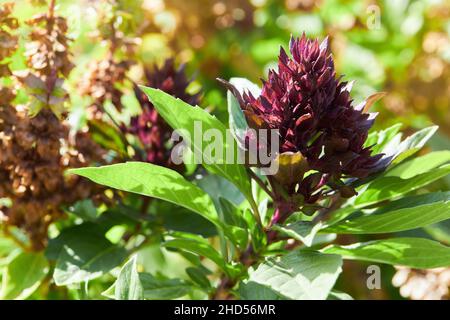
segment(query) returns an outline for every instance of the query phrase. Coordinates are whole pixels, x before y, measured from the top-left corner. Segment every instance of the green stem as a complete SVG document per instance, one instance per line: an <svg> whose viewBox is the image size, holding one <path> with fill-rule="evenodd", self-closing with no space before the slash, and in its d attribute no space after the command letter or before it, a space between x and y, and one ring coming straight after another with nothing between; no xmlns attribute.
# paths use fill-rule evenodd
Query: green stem
<svg viewBox="0 0 450 320"><path fill-rule="evenodd" d="M263 227L262 220L259 211L258 207L252 195L248 200L251 207L254 215L257 222L261 228Z"/></svg>
<svg viewBox="0 0 450 320"><path fill-rule="evenodd" d="M253 178L258 184L272 199L274 198L274 194L272 192L262 180L249 168L247 170L251 178Z"/></svg>
<svg viewBox="0 0 450 320"><path fill-rule="evenodd" d="M80 300L87 300L89 299L88 288L88 281L84 281L86 282L80 283Z"/></svg>

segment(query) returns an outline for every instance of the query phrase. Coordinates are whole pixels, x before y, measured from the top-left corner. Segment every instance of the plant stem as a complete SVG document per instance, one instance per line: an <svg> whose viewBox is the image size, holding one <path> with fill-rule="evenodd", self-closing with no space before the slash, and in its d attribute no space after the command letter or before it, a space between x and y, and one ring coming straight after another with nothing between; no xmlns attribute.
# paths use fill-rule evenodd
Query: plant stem
<svg viewBox="0 0 450 320"><path fill-rule="evenodd" d="M80 300L88 300L89 295L88 292L88 281L86 281L81 283L80 284Z"/></svg>
<svg viewBox="0 0 450 320"><path fill-rule="evenodd" d="M237 281L236 279L230 279L224 274L220 281L219 285L210 297L213 300L231 300L233 297L229 291L236 285ZM249 244L246 250L240 255L238 260L240 264L244 265L248 268L249 267L258 261L257 257L254 252L252 244Z"/></svg>
<svg viewBox="0 0 450 320"><path fill-rule="evenodd" d="M254 179L263 190L272 198L274 198L274 194L272 192L262 180L249 168L247 170L252 179Z"/></svg>
<svg viewBox="0 0 450 320"><path fill-rule="evenodd" d="M248 199L253 212L256 220L258 224L262 227L263 226L261 217L259 211L258 207L254 199L253 200L253 196L252 196Z"/></svg>

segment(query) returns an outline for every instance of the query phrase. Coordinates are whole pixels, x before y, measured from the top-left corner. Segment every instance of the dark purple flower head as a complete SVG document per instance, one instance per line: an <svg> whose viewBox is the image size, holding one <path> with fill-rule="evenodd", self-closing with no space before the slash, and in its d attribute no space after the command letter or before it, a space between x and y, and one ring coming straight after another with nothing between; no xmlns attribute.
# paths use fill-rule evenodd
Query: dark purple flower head
<svg viewBox="0 0 450 320"><path fill-rule="evenodd" d="M132 118L130 122L130 127L126 131L137 136L144 148L145 154L145 161L155 164L174 168L174 165L170 161L171 148L167 146L172 133L171 128L160 115L144 93L135 85L135 94L141 106L142 110L141 114ZM173 59L168 59L160 69L156 65L153 70L145 70L145 74L147 82L146 86L159 89L192 105L198 105L200 93L192 95L185 91L191 82L186 76L183 64L176 70Z"/></svg>
<svg viewBox="0 0 450 320"><path fill-rule="evenodd" d="M279 130L279 154L286 153L302 157L307 164L307 169L318 171L314 175L303 179L304 170L294 182L277 181L285 186L289 194L298 192L304 195L306 202L315 202L321 194L314 193L326 184L339 189L344 185L339 180L344 177L365 177L377 169L381 155L372 156L370 148L363 147L376 114L365 113L366 102L354 108L350 97L351 83L343 82L337 77L332 56L330 52L327 38L321 44L316 40L310 40L304 35L298 39L291 38L290 45L291 58L282 48L280 52L277 71L271 70L266 81L264 81L260 96L254 97L250 92L246 92L241 96L236 89L230 88L240 103L250 127L254 129L266 128Z"/></svg>

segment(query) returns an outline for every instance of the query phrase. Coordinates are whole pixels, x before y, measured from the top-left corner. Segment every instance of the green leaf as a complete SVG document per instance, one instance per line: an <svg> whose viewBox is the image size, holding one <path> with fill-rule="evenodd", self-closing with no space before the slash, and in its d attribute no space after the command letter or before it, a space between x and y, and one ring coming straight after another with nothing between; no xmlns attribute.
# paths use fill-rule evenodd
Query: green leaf
<svg viewBox="0 0 450 320"><path fill-rule="evenodd" d="M360 234L389 233L403 231L422 227L436 223L450 218L450 197L448 192L446 199L417 206L397 209L392 211L379 213L376 211L368 215L340 222L321 231L329 233L354 234Z"/></svg>
<svg viewBox="0 0 450 320"><path fill-rule="evenodd" d="M423 173L408 179L403 179L399 177L389 176L381 177L370 183L366 190L363 190L354 200L354 208L360 208L374 204L383 201L397 198L405 194L418 189L424 186L449 174L450 172L450 165L445 165L428 172Z"/></svg>
<svg viewBox="0 0 450 320"><path fill-rule="evenodd" d="M247 224L244 218L243 219L243 214L241 210L236 207L229 201L223 198L219 199L221 210L220 209L222 215L224 223L228 226L233 226L233 233L235 236L236 243L240 247L246 249L248 242L248 231Z"/></svg>
<svg viewBox="0 0 450 320"><path fill-rule="evenodd" d="M258 252L264 248L267 243L267 237L265 231L264 231L262 226L257 222L255 217L250 210L249 211L248 209L244 211L244 215L243 216L248 226L251 235L252 243L253 248L255 252Z"/></svg>
<svg viewBox="0 0 450 320"><path fill-rule="evenodd" d="M163 300L174 299L182 297L189 293L193 289L190 285L179 279L158 279L148 273L140 273L139 275L141 284L142 284L144 291L144 298L151 300Z"/></svg>
<svg viewBox="0 0 450 320"><path fill-rule="evenodd" d="M232 223L231 224L229 218L226 213L233 214L232 212L224 212L224 209L235 211L235 207L242 203L245 199L242 193L230 182L222 177L217 175L209 174L198 181L198 185L207 193L209 194L212 199L222 222L226 224L229 223L233 226L233 228L225 227L228 232L228 237L235 245L244 246L248 240L247 229ZM227 252L225 240L221 234L220 237L222 252ZM228 206L223 209L221 201L227 201ZM225 257L228 254L224 254Z"/></svg>
<svg viewBox="0 0 450 320"><path fill-rule="evenodd" d="M113 244L103 237L86 234L84 234L75 241L65 244L57 260L53 277L57 285L67 285L87 281L101 276L122 263L125 258L127 253L125 249Z"/></svg>
<svg viewBox="0 0 450 320"><path fill-rule="evenodd" d="M34 253L22 252L14 257L7 266L3 270L2 286L0 296L0 298L5 300L14 299L24 299L31 295L39 286L49 270L49 266L47 261L42 253Z"/></svg>
<svg viewBox="0 0 450 320"><path fill-rule="evenodd" d="M200 215L182 207L176 206L170 203L164 202L160 202L158 203L154 203L157 211L162 218L162 223L166 229L171 230L191 233L200 235L204 237L212 237L217 235L217 227L208 220Z"/></svg>
<svg viewBox="0 0 450 320"><path fill-rule="evenodd" d="M139 286L138 291L134 293L138 298L133 300L139 300L143 299L150 300L163 300L176 299L184 296L188 294L192 291L193 287L181 280L177 279L159 279L148 273L138 273L132 277L138 276L138 280L132 280L140 283L136 286ZM111 299L117 299L115 294L116 292L117 280L113 285L103 292L102 295Z"/></svg>
<svg viewBox="0 0 450 320"><path fill-rule="evenodd" d="M322 225L321 223L313 224L312 222L304 221L296 221L285 226L275 225L272 228L277 231L282 233L292 238L301 241L305 245L309 247L313 244L314 237L316 236L317 232L321 229Z"/></svg>
<svg viewBox="0 0 450 320"><path fill-rule="evenodd" d="M136 256L133 256L122 268L116 281L115 286L115 293L114 295L116 300L143 300L144 296L144 291L137 269L137 261Z"/></svg>
<svg viewBox="0 0 450 320"><path fill-rule="evenodd" d="M139 208L132 207L132 206L121 203L109 208L103 212L95 222L98 225L103 229L108 230L113 227L117 225L125 225L131 228L135 228L139 223L146 222L154 222L156 218L152 215L142 215ZM134 195L130 195L130 201L135 202L141 196L132 194ZM162 203L171 204L166 202L160 202Z"/></svg>
<svg viewBox="0 0 450 320"><path fill-rule="evenodd" d="M207 258L212 261L225 272L231 276L234 277L239 270L232 267L226 263L220 253L215 250L206 240L202 240L198 239L179 238L167 241L168 242L163 243L163 246L170 248L185 250L199 255Z"/></svg>
<svg viewBox="0 0 450 320"><path fill-rule="evenodd" d="M437 152L432 152L420 157L418 157L398 165L386 172L383 176L389 177L393 176L395 177L399 177L403 179L408 179L420 174L422 174L449 162L450 160L450 151L435 151Z"/></svg>
<svg viewBox="0 0 450 320"><path fill-rule="evenodd" d="M410 196L405 197L389 203L375 210L374 214L381 214L389 212L400 209L417 207L418 206L440 202L447 202L450 198L450 191L445 192L437 192L418 195Z"/></svg>
<svg viewBox="0 0 450 320"><path fill-rule="evenodd" d="M394 239L379 240L362 243L358 243L346 246L341 246L333 245L321 250L325 253L336 254L342 255L345 259L366 261L383 263L395 265L401 265L421 269L443 267L448 267L450 264L450 248L439 243L431 240L419 238L392 238Z"/></svg>
<svg viewBox="0 0 450 320"><path fill-rule="evenodd" d="M298 250L281 257L273 258L269 258L264 262L260 264L256 270L250 273L249 282L254 282L269 288L278 294L290 299L301 300L308 299L323 300L327 298L338 277L341 272L342 258L338 255L333 255L329 256L313 251L308 251Z"/></svg>
<svg viewBox="0 0 450 320"><path fill-rule="evenodd" d="M235 185L231 183L227 180L220 176L211 174L209 174L196 181L197 185L203 190L210 195L210 196L218 208L220 204L218 199L222 198L226 199L235 205L235 206L239 206L245 199L242 193L237 189Z"/></svg>
<svg viewBox="0 0 450 320"><path fill-rule="evenodd" d="M448 220L432 225L423 228L425 232L426 232L434 239L444 244L449 245L450 245L450 220Z"/></svg>
<svg viewBox="0 0 450 320"><path fill-rule="evenodd" d="M101 293L101 295L109 299L115 300L115 283L112 285L107 289Z"/></svg>
<svg viewBox="0 0 450 320"><path fill-rule="evenodd" d="M392 162L392 164L396 164L400 162L409 157L421 149L426 143L434 134L437 130L439 126L432 126L423 129L419 131L408 137L403 141L400 144L396 149L396 153Z"/></svg>
<svg viewBox="0 0 450 320"><path fill-rule="evenodd" d="M13 251L13 250L18 248L18 245L12 240L8 238L2 238L0 233L0 257L7 255Z"/></svg>
<svg viewBox="0 0 450 320"><path fill-rule="evenodd" d="M327 225L331 225L336 223L346 218L358 210L352 206L346 206L348 207L343 207L336 210L331 213L330 217L326 222Z"/></svg>
<svg viewBox="0 0 450 320"><path fill-rule="evenodd" d="M274 211L270 210L270 213L268 209L269 199L270 198L265 198L261 200L260 200L258 205L258 209L263 225L269 225Z"/></svg>
<svg viewBox="0 0 450 320"><path fill-rule="evenodd" d="M244 114L239 103L236 98L232 93L233 92L227 91L227 99L229 118L229 127L232 134L238 144L243 148L244 135L249 128ZM229 82L237 88L241 94L245 91L250 91L255 96L259 96L261 89L257 85L244 78L231 78Z"/></svg>
<svg viewBox="0 0 450 320"><path fill-rule="evenodd" d="M343 292L332 290L329 295L327 300L355 300L348 294Z"/></svg>
<svg viewBox="0 0 450 320"><path fill-rule="evenodd" d="M195 267L187 267L186 272L193 282L194 282L200 286L200 287L208 290L211 289L211 284L205 274L205 271L199 268Z"/></svg>
<svg viewBox="0 0 450 320"><path fill-rule="evenodd" d="M79 225L69 227L62 230L59 235L55 238L50 239L47 247L45 253L47 259L52 260L57 260L65 244L69 245L78 242L81 233L82 237L95 238L102 238L106 231L106 230L96 224L90 222L86 222Z"/></svg>
<svg viewBox="0 0 450 320"><path fill-rule="evenodd" d="M399 131L402 126L400 122L388 128L383 130L372 132L369 135L364 145L367 147L372 146L372 154L377 154L381 153L383 149L394 137Z"/></svg>
<svg viewBox="0 0 450 320"><path fill-rule="evenodd" d="M237 156L237 147L235 141L227 141L227 135L225 126L217 119L205 111L198 107L194 107L160 90L141 86L141 90L147 95L159 113L169 124L174 129L183 129L184 133L180 132L185 142L189 143L193 152L202 156L202 165L210 171L225 178L236 185L241 192L248 198L251 197L251 189L250 182L245 167L236 162ZM222 147L222 159L212 159L210 154L205 151L208 144L203 142L202 137L195 137L199 135L194 126L196 122L202 124L202 130L201 134L211 129L219 132L223 140ZM226 158L228 149L232 150L234 154L232 164Z"/></svg>
<svg viewBox="0 0 450 320"><path fill-rule="evenodd" d="M243 142L245 137L245 134L248 129L248 125L243 112L237 100L233 94L229 90L227 93L228 108L229 118L229 127L232 134L239 147L244 148Z"/></svg>
<svg viewBox="0 0 450 320"><path fill-rule="evenodd" d="M219 202L221 206L221 210L223 214L224 222L229 225L236 226L242 228L246 228L247 224L244 218L243 219L243 214L241 210L235 206L231 202L224 198L219 198Z"/></svg>
<svg viewBox="0 0 450 320"><path fill-rule="evenodd" d="M76 215L81 218L85 221L94 221L99 217L99 213L92 200L90 199L85 199L77 202L72 206L67 209L67 211L71 213Z"/></svg>
<svg viewBox="0 0 450 320"><path fill-rule="evenodd" d="M206 193L196 186L188 181L178 173L167 168L147 163L139 162L127 162L125 163L99 167L72 169L68 172L88 178L95 182L106 186L125 191L161 199L177 204L199 214L221 228L212 200Z"/></svg>
<svg viewBox="0 0 450 320"><path fill-rule="evenodd" d="M240 284L238 291L241 299L246 300L285 300L286 298L278 294L269 288L257 283L249 281L245 281Z"/></svg>

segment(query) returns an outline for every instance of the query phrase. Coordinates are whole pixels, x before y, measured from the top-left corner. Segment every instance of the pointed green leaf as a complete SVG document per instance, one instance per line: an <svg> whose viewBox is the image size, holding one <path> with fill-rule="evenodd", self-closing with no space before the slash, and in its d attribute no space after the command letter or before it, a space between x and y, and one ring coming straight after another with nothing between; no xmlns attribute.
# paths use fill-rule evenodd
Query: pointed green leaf
<svg viewBox="0 0 450 320"><path fill-rule="evenodd" d="M163 202L153 203L156 212L160 213L163 219L162 220L163 225L166 229L176 231L194 233L206 237L212 237L217 235L218 231L217 227L202 216L187 209L179 206L176 206L171 203Z"/></svg>
<svg viewBox="0 0 450 320"><path fill-rule="evenodd" d="M422 205L427 204L448 200L450 196L450 192L438 192L434 193L430 193L421 195L413 196L409 196L393 201L386 205L377 209L374 213L379 214L396 210L405 208L409 208ZM344 219L353 214L357 213L361 213L361 210L350 206L348 207L340 208L332 213L330 218L326 222L327 225L332 225Z"/></svg>
<svg viewBox="0 0 450 320"><path fill-rule="evenodd" d="M329 295L327 300L354 300L350 295L344 292L337 291L333 290L334 291L331 291Z"/></svg>
<svg viewBox="0 0 450 320"><path fill-rule="evenodd" d="M346 206L348 207L343 207L338 209L334 211L330 214L330 217L326 222L327 225L331 225L336 223L346 218L358 210L352 206Z"/></svg>
<svg viewBox="0 0 450 320"><path fill-rule="evenodd" d="M382 153L383 148L390 142L399 131L402 125L400 122L388 128L383 130L372 132L369 135L364 145L367 147L372 146L372 154L377 154Z"/></svg>
<svg viewBox="0 0 450 320"><path fill-rule="evenodd" d="M197 185L208 194L209 194L217 206L219 206L219 198L223 198L228 200L236 206L239 206L245 199L242 193L238 190L236 186L224 178L217 175L209 174L196 181Z"/></svg>
<svg viewBox="0 0 450 320"><path fill-rule="evenodd" d="M360 208L374 204L383 201L397 198L405 194L418 189L434 181L446 176L450 173L450 165L445 165L431 171L420 174L408 179L403 179L399 177L391 176L380 177L368 185L367 189L360 191L360 193L354 200L354 208Z"/></svg>
<svg viewBox="0 0 450 320"><path fill-rule="evenodd" d="M136 256L133 256L122 268L117 279L115 283L115 293L114 295L116 300L143 300L144 296L144 291L137 269L137 261Z"/></svg>
<svg viewBox="0 0 450 320"><path fill-rule="evenodd" d="M106 290L101 293L101 295L109 299L115 300L115 283L106 289Z"/></svg>
<svg viewBox="0 0 450 320"><path fill-rule="evenodd" d="M246 228L247 224L243 216L242 210L238 208L232 203L226 199L224 198L219 198L219 201L223 215L224 220L227 225L237 226L238 227L242 228Z"/></svg>
<svg viewBox="0 0 450 320"><path fill-rule="evenodd" d="M139 282L132 280L141 288L134 288L138 290L132 295L139 298L133 300L139 300L143 299L148 300L167 300L180 298L188 294L192 291L192 286L179 279L159 279L148 273L137 273L139 280ZM115 295L117 283L117 280L113 285L103 292L102 295L111 299L118 299ZM122 297L126 300L126 294Z"/></svg>
<svg viewBox="0 0 450 320"><path fill-rule="evenodd" d="M247 224L243 216L242 210L241 210L236 207L229 201L223 198L219 198L220 205L221 209L221 213L223 217L223 220L227 226L232 226L233 233L235 236L236 243L240 247L244 249L247 247L248 241L248 231Z"/></svg>
<svg viewBox="0 0 450 320"><path fill-rule="evenodd" d="M419 238L392 238L394 239L379 240L362 243L358 243L346 246L341 246L333 245L321 250L325 253L336 254L342 255L345 259L366 261L390 264L395 265L400 265L423 269L427 268L448 267L450 264L450 247L445 246L435 241Z"/></svg>
<svg viewBox="0 0 450 320"><path fill-rule="evenodd" d="M269 288L278 294L290 299L298 300L302 300L306 299L323 300L327 298L336 281L338 276L341 272L342 258L338 255L325 255L318 252L297 250L281 257L273 258L269 258L258 266L256 270L250 273L249 282L254 282Z"/></svg>
<svg viewBox="0 0 450 320"><path fill-rule="evenodd" d="M419 131L408 137L403 141L400 144L396 149L396 153L392 164L396 164L400 162L409 157L421 149L426 143L434 134L437 130L439 126L430 126Z"/></svg>
<svg viewBox="0 0 450 320"><path fill-rule="evenodd" d="M2 280L2 286L0 294L0 299L8 300L13 299L24 299L31 295L39 286L49 270L49 266L47 261L42 253L34 253L22 252L15 256L4 269Z"/></svg>
<svg viewBox="0 0 450 320"><path fill-rule="evenodd" d="M286 297L281 296L269 288L257 283L249 281L245 281L240 284L238 292L242 300L286 300Z"/></svg>
<svg viewBox="0 0 450 320"><path fill-rule="evenodd" d="M202 165L210 171L227 179L236 185L241 192L247 197L251 197L251 189L249 179L244 166L237 163L237 146L234 139L226 139L227 135L225 126L217 119L199 107L194 107L160 90L141 86L141 90L147 95L159 113L173 129L183 129L180 133L185 141L190 145L193 152L202 156ZM203 137L199 135L195 127L195 123L201 124L201 134L211 129L219 132L223 140L222 159L212 159L210 153L205 151L206 147L209 143L203 142ZM227 151L233 151L234 157L231 159L226 159Z"/></svg>
<svg viewBox="0 0 450 320"><path fill-rule="evenodd" d="M78 241L80 234L91 239L101 238L105 235L106 230L99 225L91 222L86 222L81 224L68 227L63 229L57 237L50 239L47 247L45 253L47 259L52 260L57 260L60 253L62 252L64 245L70 245L70 244Z"/></svg>
<svg viewBox="0 0 450 320"><path fill-rule="evenodd" d="M147 163L139 162L128 162L124 163L100 167L81 168L69 170L69 172L75 174L88 178L97 183L113 188L125 191L161 199L177 204L199 214L213 223L217 226L221 226L211 198L203 191L176 172L167 168Z"/></svg>
<svg viewBox="0 0 450 320"><path fill-rule="evenodd" d="M191 280L197 284L201 287L208 290L211 289L211 284L209 280L205 275L205 271L200 268L196 267L187 267L186 272L191 279Z"/></svg>
<svg viewBox="0 0 450 320"><path fill-rule="evenodd" d="M246 131L249 129L248 125L243 112L237 100L233 94L229 90L227 93L228 108L229 118L229 127L232 134L237 144L244 150L243 140L244 141Z"/></svg>
<svg viewBox="0 0 450 320"><path fill-rule="evenodd" d="M418 195L404 197L397 200L389 203L381 207L377 208L374 214L382 214L396 210L407 208L411 208L419 206L441 202L448 202L450 199L450 191L445 192L439 192L429 193Z"/></svg>
<svg viewBox="0 0 450 320"><path fill-rule="evenodd" d="M163 246L170 248L185 250L199 255L207 258L212 261L225 272L234 277L239 270L232 267L226 263L220 253L213 248L207 241L199 240L192 238L193 239L183 238L177 238L163 243Z"/></svg>
<svg viewBox="0 0 450 320"><path fill-rule="evenodd" d="M443 222L425 227L423 228L425 232L426 232L434 239L444 244L449 245L450 245L450 221L448 220L445 222Z"/></svg>
<svg viewBox="0 0 450 320"><path fill-rule="evenodd" d="M232 93L233 92L228 91L227 96L229 119L229 127L237 143L242 147L242 143L244 140L244 135L249 127L244 114L239 103L236 98ZM244 78L231 78L229 82L237 88L241 94L245 91L249 91L255 96L259 96L261 89L257 85Z"/></svg>
<svg viewBox="0 0 450 320"><path fill-rule="evenodd" d="M340 222L321 231L323 232L347 234L362 234L387 233L398 232L422 227L436 223L450 218L450 197L448 193L446 198L439 201L435 201L413 207L407 207L394 210L387 212L381 211L381 213L376 211L368 215Z"/></svg>
<svg viewBox="0 0 450 320"><path fill-rule="evenodd" d="M285 226L275 225L272 228L275 230L292 238L301 241L305 245L309 247L313 244L314 237L316 236L317 232L321 229L322 225L321 223L313 224L312 222L304 221L296 221Z"/></svg>
<svg viewBox="0 0 450 320"><path fill-rule="evenodd" d="M150 300L163 300L174 299L182 297L188 294L192 290L192 286L179 279L157 279L152 275L148 273L140 273L139 275L140 281L143 287L144 293L144 298Z"/></svg>
<svg viewBox="0 0 450 320"><path fill-rule="evenodd" d="M4 256L9 255L13 250L18 248L18 245L12 240L8 238L2 238L0 233L0 258Z"/></svg>
<svg viewBox="0 0 450 320"><path fill-rule="evenodd" d="M432 152L420 157L415 158L406 162L401 163L385 173L383 176L388 177L394 176L395 177L399 177L403 179L408 179L420 174L422 174L447 163L450 162L450 151L435 151L437 152Z"/></svg>
<svg viewBox="0 0 450 320"><path fill-rule="evenodd" d="M65 244L57 260L53 277L57 285L66 285L83 282L97 278L121 264L125 258L127 253L125 249L113 244L103 237L87 234L80 237L75 241Z"/></svg>

